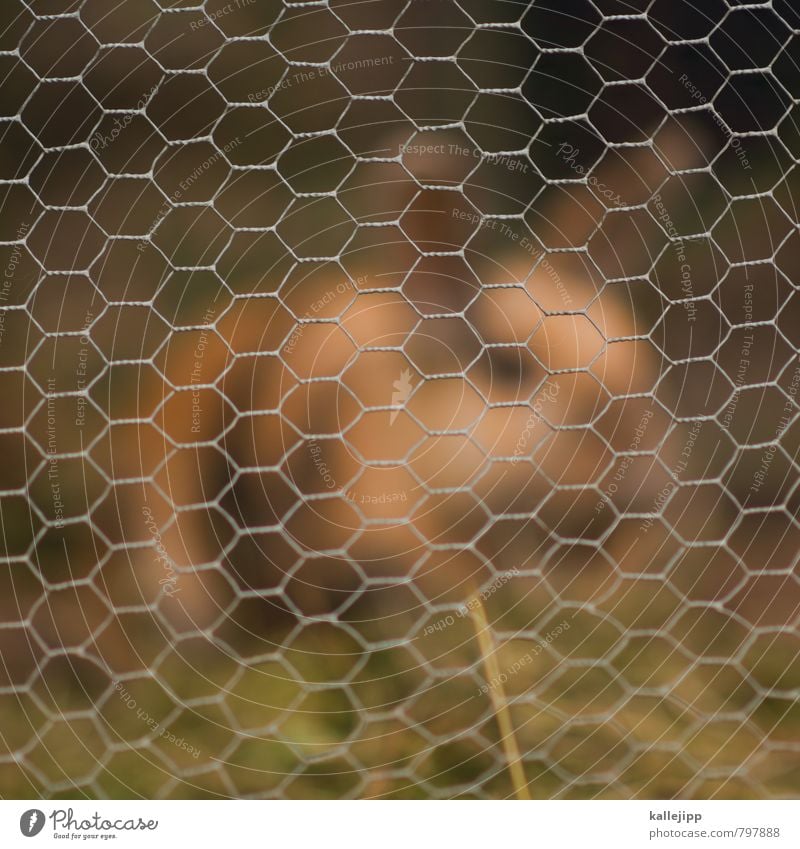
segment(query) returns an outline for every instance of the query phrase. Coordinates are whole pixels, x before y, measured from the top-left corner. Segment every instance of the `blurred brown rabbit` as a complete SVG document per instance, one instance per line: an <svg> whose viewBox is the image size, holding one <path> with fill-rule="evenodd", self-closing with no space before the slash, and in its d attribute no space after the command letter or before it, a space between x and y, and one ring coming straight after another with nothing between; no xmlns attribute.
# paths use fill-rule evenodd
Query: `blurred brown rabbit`
<svg viewBox="0 0 800 849"><path fill-rule="evenodd" d="M142 553L151 580L173 589L186 626L208 625L223 615L228 595L215 593L219 563L241 591L269 596L282 609L289 576L302 555L309 559L301 581L293 581L290 602L299 614L328 615L343 606L362 581L418 576L434 599L465 599L473 582L486 579L486 567L469 552L499 516L530 521L530 533L541 534L543 526L563 538L599 537L614 518L599 487L623 438L639 425L662 369L656 349L641 340L641 322L627 288L618 295L585 254L571 251L592 236L596 253L624 264L627 255L652 249L629 235L641 210L606 209L587 188L552 186L534 210L533 233L505 224L491 234L499 255L489 256L464 243L463 222L487 235L494 224L454 204L455 193L424 188L400 223L368 229L366 240L342 259L358 276L336 263L307 263L276 298L244 297L220 317L212 306L203 327L171 338L165 367L178 391L154 386L164 403L157 418L174 450L148 430L152 450L164 452L165 464L147 510L162 529L156 540L165 560ZM668 173L653 150L645 147L599 168L605 185L650 196ZM648 510L655 494L641 470L618 487L627 493L626 509ZM407 230L423 232L426 254L412 266ZM385 208L397 218L403 206L389 186ZM478 280L472 267L492 266L490 285ZM686 141L670 136L670 155ZM447 557L422 556L443 548ZM175 564L165 580L165 562ZM513 545L526 547L523 533Z"/></svg>

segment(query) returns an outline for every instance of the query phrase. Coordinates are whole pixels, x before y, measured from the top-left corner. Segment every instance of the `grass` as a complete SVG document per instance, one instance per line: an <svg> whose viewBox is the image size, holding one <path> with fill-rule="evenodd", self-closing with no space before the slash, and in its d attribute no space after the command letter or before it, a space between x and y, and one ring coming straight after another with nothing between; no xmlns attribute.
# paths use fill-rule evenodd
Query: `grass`
<svg viewBox="0 0 800 849"><path fill-rule="evenodd" d="M473 618L454 616L453 626L425 637L410 617L408 643L354 651L351 633L333 625L313 656L306 656L302 676L285 662L286 652L248 667L217 664L215 653L179 672L164 667L130 682L127 691L162 728L199 750L198 758L163 738L122 701L110 682L97 680L97 667L85 663L47 668L31 692L0 696L0 794L4 797L128 797L451 798L525 796L536 798L730 798L795 797L800 776L800 757L794 744L800 734L800 711L791 695L800 674L786 659L796 647L796 636L784 630L758 653L740 651L743 632L719 626L721 620L680 617L670 625L664 600L641 594L630 602L641 611L631 630L617 631L596 611L575 614L569 630L490 694L480 687L515 666L568 610L559 606L553 615L533 604L529 579L519 576L473 610ZM93 702L79 697L84 689L100 695ZM173 692L191 694L183 702Z"/></svg>

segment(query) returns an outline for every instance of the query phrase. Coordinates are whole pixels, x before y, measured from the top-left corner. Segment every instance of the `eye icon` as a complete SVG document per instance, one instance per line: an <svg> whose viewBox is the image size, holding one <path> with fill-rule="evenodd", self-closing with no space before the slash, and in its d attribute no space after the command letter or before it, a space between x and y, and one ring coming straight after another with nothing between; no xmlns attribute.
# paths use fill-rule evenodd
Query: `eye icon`
<svg viewBox="0 0 800 849"><path fill-rule="evenodd" d="M30 837L38 835L44 826L45 822L45 815L41 810L35 809L30 809L22 814L20 821L20 829L23 835Z"/></svg>

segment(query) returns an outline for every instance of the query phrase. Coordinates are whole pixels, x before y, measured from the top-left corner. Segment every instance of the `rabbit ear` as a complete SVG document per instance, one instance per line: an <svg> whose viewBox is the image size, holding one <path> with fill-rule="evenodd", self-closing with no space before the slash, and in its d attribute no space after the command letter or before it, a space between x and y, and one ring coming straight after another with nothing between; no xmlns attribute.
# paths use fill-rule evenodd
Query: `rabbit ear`
<svg viewBox="0 0 800 849"><path fill-rule="evenodd" d="M643 274L660 248L656 241L662 238L641 206L650 205L651 213L661 202L661 194L673 217L691 200L686 193L683 176L674 172L701 168L706 162L704 150L708 145L707 134L698 128L697 132L689 132L688 126L667 121L648 146L609 150L589 177L596 191L611 199L605 202L609 212L604 218L598 235L591 249L593 259L599 263L605 275L612 278L636 277Z"/></svg>
<svg viewBox="0 0 800 849"><path fill-rule="evenodd" d="M592 224L599 224L607 210L623 209L648 203L673 172L698 168L706 164L707 149L711 142L708 132L701 126L684 121L669 120L665 123L649 142L634 146L609 147L597 162L588 160L586 152L566 143L557 148L556 153L574 173L574 180L585 180L585 184L551 185L542 194L535 206L541 216L548 247L581 247L590 237ZM612 219L603 222L604 229L614 223Z"/></svg>

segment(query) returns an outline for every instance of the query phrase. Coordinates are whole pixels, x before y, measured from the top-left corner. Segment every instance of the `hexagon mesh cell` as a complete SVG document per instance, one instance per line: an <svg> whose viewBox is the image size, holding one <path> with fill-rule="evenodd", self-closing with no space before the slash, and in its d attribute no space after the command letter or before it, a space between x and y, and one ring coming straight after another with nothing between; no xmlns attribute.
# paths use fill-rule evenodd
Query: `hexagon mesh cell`
<svg viewBox="0 0 800 849"><path fill-rule="evenodd" d="M717 0L334 0L288 4L267 0L4 0L0 28L0 266L0 521L0 794L7 797L507 798L515 794L512 765L534 798L789 797L800 775L798 360L800 18L791 0L747 4Z"/></svg>

